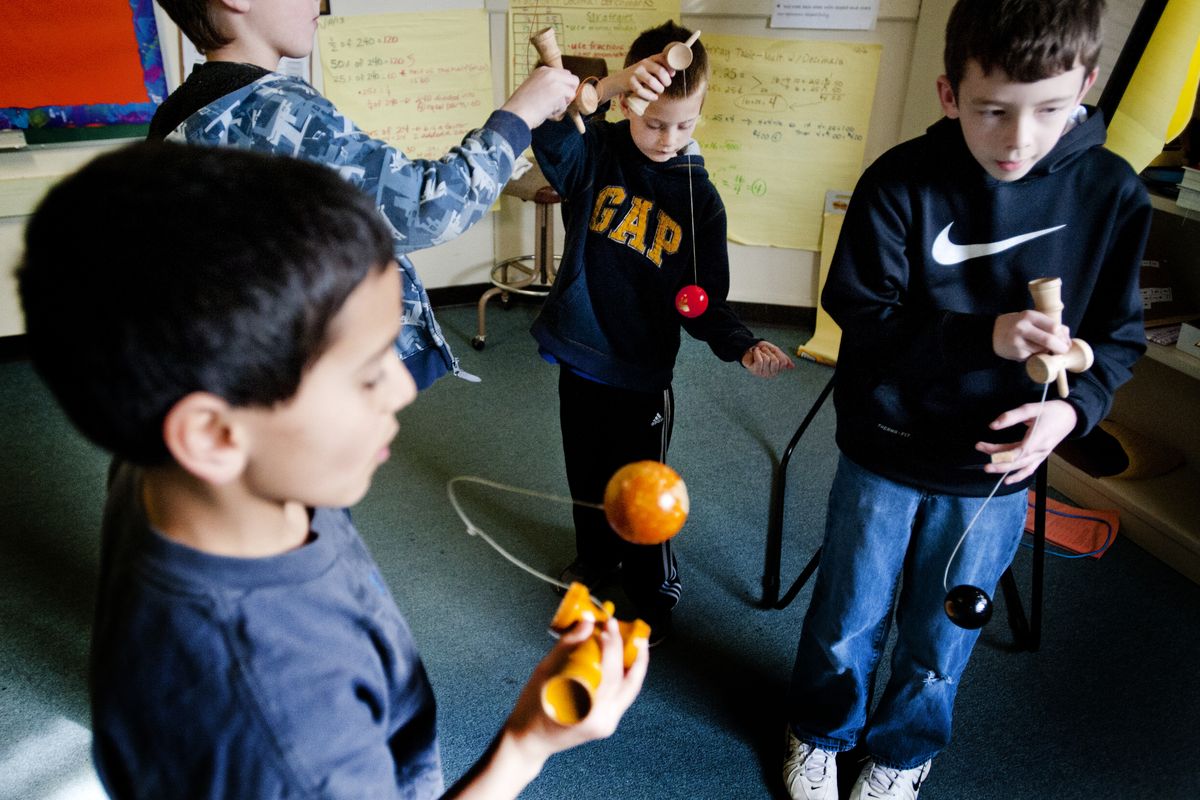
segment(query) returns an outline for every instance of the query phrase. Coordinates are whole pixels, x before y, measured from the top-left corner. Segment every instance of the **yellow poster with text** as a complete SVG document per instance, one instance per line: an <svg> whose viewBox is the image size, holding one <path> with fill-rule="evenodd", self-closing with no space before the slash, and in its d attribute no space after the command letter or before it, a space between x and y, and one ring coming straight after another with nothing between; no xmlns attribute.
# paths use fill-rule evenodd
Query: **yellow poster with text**
<svg viewBox="0 0 1200 800"><path fill-rule="evenodd" d="M459 143L467 132L482 125L494 107L487 10L402 13L320 18L318 35L325 94L347 117L370 135L388 142L411 158L439 158Z"/></svg>
<svg viewBox="0 0 1200 800"><path fill-rule="evenodd" d="M509 0L509 93L538 65L538 54L529 41L533 34L547 27L554 27L561 54L605 59L610 73L620 70L630 45L641 32L670 20L680 22L681 0L561 0L525 2L521 0Z"/></svg>
<svg viewBox="0 0 1200 800"><path fill-rule="evenodd" d="M710 175L727 207L729 238L739 243L813 250L819 249L826 190L853 187L860 176L881 51L878 44L786 40L712 35L704 37L711 65L711 80L702 120L695 135Z"/></svg>

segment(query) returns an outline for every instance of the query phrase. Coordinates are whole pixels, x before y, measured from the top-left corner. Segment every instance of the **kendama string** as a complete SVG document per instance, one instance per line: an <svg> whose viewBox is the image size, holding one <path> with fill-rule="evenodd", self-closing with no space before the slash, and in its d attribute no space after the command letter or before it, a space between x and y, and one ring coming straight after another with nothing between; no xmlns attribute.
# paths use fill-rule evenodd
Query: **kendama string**
<svg viewBox="0 0 1200 800"><path fill-rule="evenodd" d="M485 532L471 521L462 508L455 493L455 483L469 482L508 492L571 505L577 505L604 511L604 505L591 503L521 488L474 476L457 476L447 481L447 492L450 502L456 513L464 524L469 535L481 538L507 560L529 574L563 590L569 589L569 585L540 572L507 551ZM601 605L600 601L592 598L596 605Z"/></svg>
<svg viewBox="0 0 1200 800"><path fill-rule="evenodd" d="M692 168L692 155L690 144L684 146L687 159L687 164L689 195L689 211L693 268L693 283L698 285L698 274L694 212L694 202ZM684 98L688 97L688 91L686 71L686 67L681 71L684 85Z"/></svg>
<svg viewBox="0 0 1200 800"><path fill-rule="evenodd" d="M943 591L949 591L948 582L949 571L962 544L970 531L1000 487L1007 476L1012 472L1012 467L1002 474L989 494L974 515L964 530L947 562L943 580ZM1036 431L1042 415L1047 396L1049 384L1043 384L1043 391L1037 412L1027 438L1031 439Z"/></svg>

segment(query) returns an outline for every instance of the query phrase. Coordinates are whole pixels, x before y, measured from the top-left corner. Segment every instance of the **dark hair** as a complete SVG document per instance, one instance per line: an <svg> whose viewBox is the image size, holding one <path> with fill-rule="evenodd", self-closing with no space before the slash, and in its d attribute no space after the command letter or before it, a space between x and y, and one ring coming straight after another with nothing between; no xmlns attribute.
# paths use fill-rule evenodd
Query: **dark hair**
<svg viewBox="0 0 1200 800"><path fill-rule="evenodd" d="M221 32L212 16L212 0L155 0L200 52L205 53L229 44L232 40Z"/></svg>
<svg viewBox="0 0 1200 800"><path fill-rule="evenodd" d="M672 42L685 42L693 32L669 20L661 25L644 31L634 40L625 59L624 66L629 66L637 62L662 52ZM706 50L701 41L697 40L691 47L693 58L691 63L683 72L685 77L681 80L678 75L666 89L662 96L675 99L681 99L695 93L700 86L707 84L709 77L709 64Z"/></svg>
<svg viewBox="0 0 1200 800"><path fill-rule="evenodd" d="M947 23L944 56L945 72L952 89L956 94L970 58L976 60L986 76L997 69L1016 82L1034 82L1072 70L1079 62L1089 74L1097 63L1102 41L1101 22L1104 11L1104 0L957 0Z"/></svg>
<svg viewBox="0 0 1200 800"><path fill-rule="evenodd" d="M32 363L82 434L122 458L148 466L169 460L161 432L166 413L183 397L195 391L213 392L235 406L268 407L294 396L304 372L328 346L329 324L349 295L372 270L386 269L393 259L391 234L367 196L326 167L294 159L240 151L162 143L140 143L100 156L53 188L40 203L26 229L24 254L17 275Z"/></svg>

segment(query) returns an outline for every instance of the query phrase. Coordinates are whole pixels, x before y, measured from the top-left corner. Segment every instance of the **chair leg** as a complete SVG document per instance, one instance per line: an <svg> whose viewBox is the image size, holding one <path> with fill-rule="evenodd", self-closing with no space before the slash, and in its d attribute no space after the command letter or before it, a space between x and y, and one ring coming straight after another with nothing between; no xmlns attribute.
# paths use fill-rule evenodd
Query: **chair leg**
<svg viewBox="0 0 1200 800"><path fill-rule="evenodd" d="M761 607L781 610L789 604L816 568L820 553L819 548L783 600L779 601L780 574L784 504L786 489L786 472L791 456L799 441L833 389L834 381L832 375L788 444L773 476L762 584L763 589Z"/></svg>
<svg viewBox="0 0 1200 800"><path fill-rule="evenodd" d="M1040 464L1036 472L1035 485L1036 492L1030 613L1030 631L1029 650L1035 652L1040 648L1042 617L1047 508L1046 497L1048 486L1048 458Z"/></svg>
<svg viewBox="0 0 1200 800"><path fill-rule="evenodd" d="M535 211L537 230L537 235L535 243L534 266L537 277L535 281L547 287L553 280L555 276L554 257L554 227L552 206L548 204L538 203Z"/></svg>
<svg viewBox="0 0 1200 800"><path fill-rule="evenodd" d="M1021 649L1036 653L1040 648L1042 617L1045 554L1046 496L1048 485L1048 461L1042 461L1035 474L1034 533L1029 617L1026 617L1019 590L1011 566L1002 575L1001 584L1008 612L1009 623L1016 645Z"/></svg>
<svg viewBox="0 0 1200 800"><path fill-rule="evenodd" d="M505 291L497 287L492 287L484 292L477 304L477 311L478 331L476 336L472 338L471 343L476 350L483 350L486 342L486 333L485 316L487 303L492 297L503 294Z"/></svg>

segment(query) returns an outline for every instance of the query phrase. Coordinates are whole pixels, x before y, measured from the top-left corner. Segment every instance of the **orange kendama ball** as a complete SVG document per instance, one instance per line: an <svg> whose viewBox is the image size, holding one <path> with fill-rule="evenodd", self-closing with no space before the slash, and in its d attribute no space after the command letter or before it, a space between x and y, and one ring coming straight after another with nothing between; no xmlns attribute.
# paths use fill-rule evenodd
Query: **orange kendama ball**
<svg viewBox="0 0 1200 800"><path fill-rule="evenodd" d="M627 464L616 472L607 484L604 499L604 509L608 522L622 538L636 544L657 544L674 536L683 526L689 511L689 501L686 486L680 476L671 467L656 461L646 460Z"/></svg>

